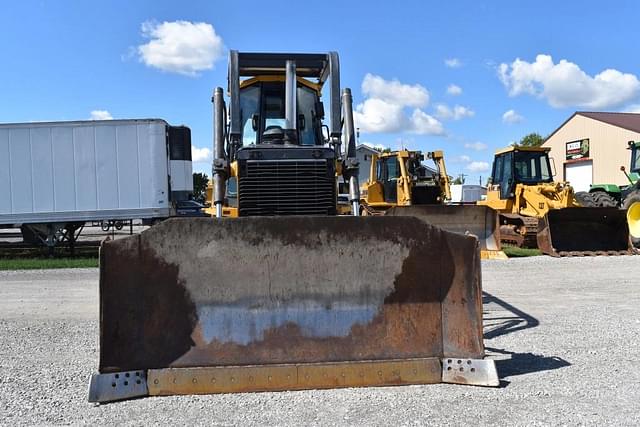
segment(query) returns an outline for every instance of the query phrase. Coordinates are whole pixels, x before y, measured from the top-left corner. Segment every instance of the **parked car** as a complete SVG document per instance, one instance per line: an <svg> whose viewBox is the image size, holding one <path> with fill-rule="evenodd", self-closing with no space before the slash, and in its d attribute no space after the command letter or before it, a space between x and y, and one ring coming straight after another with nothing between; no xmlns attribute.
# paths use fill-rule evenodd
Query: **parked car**
<svg viewBox="0 0 640 427"><path fill-rule="evenodd" d="M178 201L176 207L176 216L182 216L197 217L201 216L204 217L209 216L204 211L205 206L202 204L194 200L184 200L182 201Z"/></svg>

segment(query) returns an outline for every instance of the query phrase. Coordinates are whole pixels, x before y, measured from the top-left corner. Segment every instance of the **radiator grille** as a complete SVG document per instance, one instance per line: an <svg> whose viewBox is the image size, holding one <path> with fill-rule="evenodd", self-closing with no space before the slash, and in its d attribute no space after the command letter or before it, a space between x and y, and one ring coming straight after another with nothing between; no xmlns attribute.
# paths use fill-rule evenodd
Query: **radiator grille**
<svg viewBox="0 0 640 427"><path fill-rule="evenodd" d="M335 214L335 175L333 169L333 163L329 163L324 160L258 161L247 161L245 167L241 171L238 190L239 200L239 216L290 215L330 215Z"/></svg>

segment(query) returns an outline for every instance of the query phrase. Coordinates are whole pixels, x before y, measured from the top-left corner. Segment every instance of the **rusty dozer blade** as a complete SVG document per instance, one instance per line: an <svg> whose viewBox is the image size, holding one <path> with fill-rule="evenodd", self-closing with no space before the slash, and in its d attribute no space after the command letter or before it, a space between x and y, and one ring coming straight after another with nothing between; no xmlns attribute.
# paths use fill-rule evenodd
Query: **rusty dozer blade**
<svg viewBox="0 0 640 427"><path fill-rule="evenodd" d="M484 360L480 265L477 239L434 228L415 218L377 217L325 217L179 218L168 220L137 235L103 243L100 254L100 373L92 377L90 400L101 402L136 396L132 386L139 385L137 395L154 395L289 390L319 388L413 384L445 382L497 386L498 379L493 360Z"/></svg>
<svg viewBox="0 0 640 427"><path fill-rule="evenodd" d="M486 206L468 205L416 205L414 206L395 207L387 210L386 215L399 216L411 216L416 217L431 225L439 227L451 232L468 235L473 235L478 238L481 254L481 259L507 259L506 255L502 250L499 237L499 229L498 212Z"/></svg>
<svg viewBox="0 0 640 427"><path fill-rule="evenodd" d="M539 249L544 253L553 256L625 255L633 253L629 237L629 232L624 209L599 207L595 208L568 208L549 211L547 215L539 220L539 224L537 240Z"/></svg>

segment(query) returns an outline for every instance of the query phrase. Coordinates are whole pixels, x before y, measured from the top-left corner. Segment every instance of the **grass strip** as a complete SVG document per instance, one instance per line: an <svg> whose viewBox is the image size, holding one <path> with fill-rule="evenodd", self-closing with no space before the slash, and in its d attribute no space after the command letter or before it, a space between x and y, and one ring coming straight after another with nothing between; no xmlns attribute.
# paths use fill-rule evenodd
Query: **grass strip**
<svg viewBox="0 0 640 427"><path fill-rule="evenodd" d="M523 257L538 256L543 254L539 249L523 248L508 246L504 246L502 249L508 257L512 258L513 257Z"/></svg>
<svg viewBox="0 0 640 427"><path fill-rule="evenodd" d="M46 269L75 268L87 268L98 267L98 257L85 257L83 258L0 258L0 270L23 270Z"/></svg>

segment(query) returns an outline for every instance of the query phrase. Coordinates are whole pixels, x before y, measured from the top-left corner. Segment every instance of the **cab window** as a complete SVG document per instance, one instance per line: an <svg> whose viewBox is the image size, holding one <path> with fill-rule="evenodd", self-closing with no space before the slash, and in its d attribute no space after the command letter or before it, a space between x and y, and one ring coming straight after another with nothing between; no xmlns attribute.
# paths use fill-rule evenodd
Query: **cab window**
<svg viewBox="0 0 640 427"><path fill-rule="evenodd" d="M242 129L242 139L243 145L254 144L257 142L257 132L253 129L252 120L254 114L259 114L260 106L260 86L250 86L240 90L240 106Z"/></svg>
<svg viewBox="0 0 640 427"><path fill-rule="evenodd" d="M315 112L317 96L313 90L303 86L298 86L297 91L297 107L298 121L297 125L299 132L299 143L302 145L315 145L320 143L317 139L318 133L315 128L318 122L314 119L317 117Z"/></svg>
<svg viewBox="0 0 640 427"><path fill-rule="evenodd" d="M546 152L539 152L517 151L515 154L515 162L514 169L516 181L527 184L535 184L543 182L551 182L552 178L549 166L549 160Z"/></svg>
<svg viewBox="0 0 640 427"><path fill-rule="evenodd" d="M387 166L387 180L392 180L397 179L400 175L400 168L397 159L390 159L386 162Z"/></svg>
<svg viewBox="0 0 640 427"><path fill-rule="evenodd" d="M632 156L631 171L636 172L640 172L640 150L638 147L634 147L632 152Z"/></svg>
<svg viewBox="0 0 640 427"><path fill-rule="evenodd" d="M270 85L264 88L264 131L268 130L273 127L285 128L285 107L284 84L279 84L277 85Z"/></svg>

